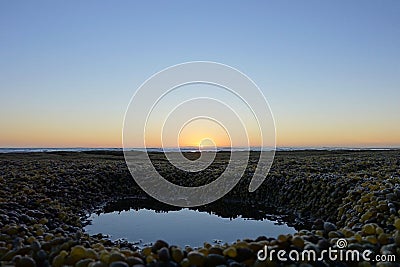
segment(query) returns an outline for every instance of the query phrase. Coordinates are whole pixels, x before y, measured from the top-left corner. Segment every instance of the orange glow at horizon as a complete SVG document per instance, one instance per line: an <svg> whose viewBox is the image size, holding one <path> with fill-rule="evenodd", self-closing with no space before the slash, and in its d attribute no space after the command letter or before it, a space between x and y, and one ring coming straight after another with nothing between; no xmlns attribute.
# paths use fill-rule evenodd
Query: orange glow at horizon
<svg viewBox="0 0 400 267"><path fill-rule="evenodd" d="M9 123L7 127L3 127L0 133L0 147L122 147L122 130L119 122L112 123L108 121L103 123L98 122L91 124L78 123L75 125L70 122L67 124L56 124L46 125L42 123L36 123L20 125L16 123ZM400 125L386 123L380 127L370 127L364 124L359 126L349 125L341 125L341 127L332 126L297 124L293 122L277 126L276 146L291 146L295 147L310 146L324 146L363 147L370 146L383 147L387 146L396 147L400 147ZM219 147L226 146L230 146L230 142L229 138L226 134L219 126L204 125L199 124L183 128L178 141L176 136L164 144L167 148L169 144L177 143L182 147L186 146L197 147L201 141L206 138L211 139ZM160 136L155 135L149 137L148 147L161 147ZM258 146L254 142L251 146ZM138 147L133 144L132 147Z"/></svg>
<svg viewBox="0 0 400 267"><path fill-rule="evenodd" d="M118 147L122 147L121 134L122 131L99 132L93 133L89 131L80 131L76 132L48 130L46 132L38 130L27 132L17 132L13 133L3 131L1 134L0 146L3 147ZM382 147L388 146L395 147L400 147L400 141L398 136L394 136L389 133L380 135L376 134L363 135L357 135L330 133L325 133L321 135L314 133L312 136L310 131L297 132L277 134L276 147L308 147L328 146L359 147L373 146ZM203 139L211 139L215 143L217 147L230 147L229 139L224 136L219 136L211 133L201 132L182 131L179 143L179 147L198 147L200 143ZM148 141L148 147L161 147L161 143L156 141L160 138L155 138ZM257 146L257 144L251 144L251 146ZM168 147L168 143L163 145Z"/></svg>
<svg viewBox="0 0 400 267"><path fill-rule="evenodd" d="M203 120L195 120L185 126L180 133L178 139L178 147L199 147L201 142L206 139L212 140L213 143L218 147L231 146L231 142L229 136L225 130L219 125L211 121Z"/></svg>

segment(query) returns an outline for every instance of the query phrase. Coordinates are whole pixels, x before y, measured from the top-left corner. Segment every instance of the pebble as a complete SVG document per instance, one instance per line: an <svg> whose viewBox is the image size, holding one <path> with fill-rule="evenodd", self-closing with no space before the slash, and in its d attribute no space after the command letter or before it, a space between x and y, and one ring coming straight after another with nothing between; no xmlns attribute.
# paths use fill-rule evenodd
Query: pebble
<svg viewBox="0 0 400 267"><path fill-rule="evenodd" d="M118 261L125 261L126 259L125 255L121 254L123 253L117 252L113 252L111 253L110 253L108 261L110 263Z"/></svg>
<svg viewBox="0 0 400 267"><path fill-rule="evenodd" d="M298 236L294 236L292 240L292 244L296 247L299 248L303 248L304 246L304 241L302 237Z"/></svg>
<svg viewBox="0 0 400 267"><path fill-rule="evenodd" d="M92 262L94 262L94 260L89 258L87 259L82 259L77 262L76 261L75 267L86 267Z"/></svg>
<svg viewBox="0 0 400 267"><path fill-rule="evenodd" d="M396 218L395 221L394 225L398 231L399 229L400 231L400 218Z"/></svg>
<svg viewBox="0 0 400 267"><path fill-rule="evenodd" d="M337 230L337 226L333 223L329 222L324 222L323 227L326 232L336 231Z"/></svg>
<svg viewBox="0 0 400 267"><path fill-rule="evenodd" d="M105 263L101 261L97 261L89 263L88 267L107 267L109 266Z"/></svg>
<svg viewBox="0 0 400 267"><path fill-rule="evenodd" d="M180 263L183 259L184 258L184 254L180 248L174 247L170 250L172 250L172 258L176 263Z"/></svg>
<svg viewBox="0 0 400 267"><path fill-rule="evenodd" d="M230 247L226 248L223 252L223 255L231 258L235 258L237 255L237 251L235 247Z"/></svg>
<svg viewBox="0 0 400 267"><path fill-rule="evenodd" d="M79 245L78 246L74 246L71 250L70 256L75 262L81 259L85 256L86 252L85 248L83 246Z"/></svg>
<svg viewBox="0 0 400 267"><path fill-rule="evenodd" d="M158 251L158 259L163 262L168 262L170 259L169 249L167 247L163 247L159 250Z"/></svg>
<svg viewBox="0 0 400 267"><path fill-rule="evenodd" d="M159 250L164 247L167 248L169 247L168 243L162 240L157 240L152 247L152 251L153 253L157 253L158 251Z"/></svg>
<svg viewBox="0 0 400 267"><path fill-rule="evenodd" d="M126 263L127 262L129 266L140 265L144 265L144 261L141 258L132 256L131 257L127 257L126 259Z"/></svg>
<svg viewBox="0 0 400 267"><path fill-rule="evenodd" d="M209 267L215 267L220 265L224 265L226 264L226 260L224 256L217 254L209 254L206 259L206 266Z"/></svg>
<svg viewBox="0 0 400 267"><path fill-rule="evenodd" d="M375 230L375 229L374 225L370 224L367 224L363 226L362 229L363 234L368 235L372 235L376 233Z"/></svg>
<svg viewBox="0 0 400 267"><path fill-rule="evenodd" d="M112 262L109 266L110 267L129 267L129 266L126 262L122 261L116 261Z"/></svg>
<svg viewBox="0 0 400 267"><path fill-rule="evenodd" d="M209 254L214 254L223 255L223 249L221 247L217 247L213 246L214 247L209 248Z"/></svg>
<svg viewBox="0 0 400 267"><path fill-rule="evenodd" d="M204 266L206 259L206 257L202 254L196 251L192 251L188 253L187 257L189 261L190 265L194 265L200 267Z"/></svg>
<svg viewBox="0 0 400 267"><path fill-rule="evenodd" d="M233 259L236 259L234 260L240 263L245 262L247 262L246 266L247 265L252 265L249 263L252 263L255 258L256 258L254 252L248 248L238 248L236 249L237 253L237 256Z"/></svg>
<svg viewBox="0 0 400 267"><path fill-rule="evenodd" d="M22 257L16 261L15 266L18 267L36 267L36 263L35 262L32 258L25 256L23 257Z"/></svg>

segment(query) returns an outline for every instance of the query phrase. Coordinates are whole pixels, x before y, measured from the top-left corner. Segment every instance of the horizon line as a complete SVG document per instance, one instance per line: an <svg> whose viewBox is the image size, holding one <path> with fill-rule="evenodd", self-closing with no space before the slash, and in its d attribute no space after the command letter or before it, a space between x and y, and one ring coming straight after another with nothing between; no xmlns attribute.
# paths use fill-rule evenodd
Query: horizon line
<svg viewBox="0 0 400 267"><path fill-rule="evenodd" d="M125 148L123 147L107 146L103 147L99 146L92 146L94 147L88 146L3 146L5 147L0 147L0 149L94 149L92 150L99 149L103 150L108 149L122 149L120 150L127 149L177 149L182 148L187 149L200 148L197 146L192 146L170 147L129 147ZM313 149L329 148L346 149L400 149L400 145L394 145L372 146L367 145L363 146L350 146L346 145L342 146L338 145L319 145L315 146L307 145L302 146L275 146L276 149L281 148L297 148L308 149L306 148ZM216 146L216 148L247 148L247 146ZM271 148L271 146L248 146L249 149L256 148Z"/></svg>

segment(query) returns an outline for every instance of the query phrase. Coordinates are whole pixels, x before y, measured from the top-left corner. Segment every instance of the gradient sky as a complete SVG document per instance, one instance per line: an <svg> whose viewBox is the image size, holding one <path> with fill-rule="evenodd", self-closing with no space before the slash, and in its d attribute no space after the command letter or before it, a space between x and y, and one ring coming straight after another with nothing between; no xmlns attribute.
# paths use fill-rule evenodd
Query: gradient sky
<svg viewBox="0 0 400 267"><path fill-rule="evenodd" d="M230 65L242 71L254 80L262 90L269 102L275 118L278 146L400 146L400 1L197 1L4 1L0 5L0 147L120 147L123 117L130 99L137 88L151 75L171 65L194 60L214 61Z"/></svg>

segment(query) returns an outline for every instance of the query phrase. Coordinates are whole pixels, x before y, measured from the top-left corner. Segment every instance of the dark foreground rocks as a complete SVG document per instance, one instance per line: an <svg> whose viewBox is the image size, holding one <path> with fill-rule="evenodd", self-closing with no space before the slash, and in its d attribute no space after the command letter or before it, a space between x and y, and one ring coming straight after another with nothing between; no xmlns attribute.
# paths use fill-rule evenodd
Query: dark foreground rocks
<svg viewBox="0 0 400 267"><path fill-rule="evenodd" d="M399 266L400 256L400 151L298 151L278 154L270 173L261 187L255 193L248 193L247 188L255 165L250 163L244 177L235 189L223 199L241 200L234 205L225 205L222 200L214 204L220 214L233 210L242 203L267 204L280 213L293 215L301 227L295 235L281 235L277 238L263 237L239 240L232 244L206 244L199 248L180 248L159 240L151 247L140 249L127 242L113 242L100 235L90 236L82 231L88 213L98 209L101 205L110 201L132 196L147 198L131 178L120 153L53 153L7 154L0 155L0 260L2 265L29 266L96 266L175 267L256 266ZM327 249L339 249L340 241L346 243L345 250L372 251L371 257L386 255L395 255L395 261L387 262L332 260L313 261L301 260L295 261L257 260L257 252L267 246L271 250L299 251L311 250L317 253ZM198 174L193 177L183 177L177 172L165 173L169 180L178 183L184 178L186 182L206 183L218 176L227 157L223 153L207 175ZM160 155L152 155L161 170L170 170ZM253 162L257 161L257 155L253 155Z"/></svg>

